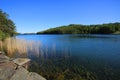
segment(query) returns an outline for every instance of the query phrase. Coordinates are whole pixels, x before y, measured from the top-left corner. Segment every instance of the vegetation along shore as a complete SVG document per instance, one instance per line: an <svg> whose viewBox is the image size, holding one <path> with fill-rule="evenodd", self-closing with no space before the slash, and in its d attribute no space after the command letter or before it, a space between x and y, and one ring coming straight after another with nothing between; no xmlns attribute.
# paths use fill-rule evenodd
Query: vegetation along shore
<svg viewBox="0 0 120 80"><path fill-rule="evenodd" d="M86 25L72 24L66 26L62 26L54 28L51 28L47 30L43 31L37 32L37 34L120 34L120 23L118 22L114 23L108 23L104 24L90 25Z"/></svg>

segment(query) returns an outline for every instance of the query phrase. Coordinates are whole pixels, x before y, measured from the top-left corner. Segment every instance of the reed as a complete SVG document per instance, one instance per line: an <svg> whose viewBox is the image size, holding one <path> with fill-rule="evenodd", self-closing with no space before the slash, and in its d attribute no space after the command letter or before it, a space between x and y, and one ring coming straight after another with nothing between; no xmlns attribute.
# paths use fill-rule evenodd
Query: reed
<svg viewBox="0 0 120 80"><path fill-rule="evenodd" d="M16 57L27 57L28 52L29 53L33 53L31 54L34 55L39 56L40 48L40 43L35 41L27 41L22 39L12 38L7 38L6 40L2 41L0 41L0 50L6 52L8 56L13 57L13 56Z"/></svg>
<svg viewBox="0 0 120 80"><path fill-rule="evenodd" d="M40 52L41 45L40 42L34 41L27 41L27 50L29 54L29 55L33 55L37 57L39 57L41 53Z"/></svg>
<svg viewBox="0 0 120 80"><path fill-rule="evenodd" d="M44 59L46 59L50 57L51 58L57 58L57 56L59 57L68 58L70 56L69 51L69 49L67 48L65 48L61 50L58 52L57 51L55 43L53 46L52 44L50 49L48 46L45 46L43 47L40 42L36 41L28 41L23 39L13 38L8 38L3 41L0 41L0 51L4 51L9 57L28 57L28 56L32 57L30 56L34 57L38 57ZM60 52L60 55L59 54Z"/></svg>
<svg viewBox="0 0 120 80"><path fill-rule="evenodd" d="M0 41L0 51L2 51L2 41Z"/></svg>

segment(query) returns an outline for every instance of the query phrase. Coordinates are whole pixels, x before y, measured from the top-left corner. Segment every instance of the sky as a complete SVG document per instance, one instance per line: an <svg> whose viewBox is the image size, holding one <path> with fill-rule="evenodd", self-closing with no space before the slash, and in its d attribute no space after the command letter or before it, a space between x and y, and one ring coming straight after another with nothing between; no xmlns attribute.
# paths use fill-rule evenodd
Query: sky
<svg viewBox="0 0 120 80"><path fill-rule="evenodd" d="M0 0L0 9L9 14L10 17L9 18L13 20L16 26L17 32L24 33L31 33L45 30L51 28L65 25L74 24L84 24L82 25L98 24L109 23L120 22L120 0Z"/></svg>

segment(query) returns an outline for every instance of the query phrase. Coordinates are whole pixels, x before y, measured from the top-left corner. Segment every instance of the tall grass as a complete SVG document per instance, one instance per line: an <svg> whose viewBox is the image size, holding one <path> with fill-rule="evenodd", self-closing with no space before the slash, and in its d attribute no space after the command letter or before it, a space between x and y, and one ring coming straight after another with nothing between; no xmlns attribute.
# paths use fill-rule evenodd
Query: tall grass
<svg viewBox="0 0 120 80"><path fill-rule="evenodd" d="M70 56L68 47L66 48L62 47L65 49L60 48L62 49L58 51L60 52L57 51L55 43L54 45L51 45L51 47L45 46L44 47L39 43L41 42L33 41L28 41L23 39L13 38L8 38L3 41L0 41L0 50L5 52L9 57L28 57L28 56L32 57L30 56L34 57L38 57L44 59L46 59L50 57L51 58L55 58L59 57L68 58Z"/></svg>
<svg viewBox="0 0 120 80"><path fill-rule="evenodd" d="M0 42L0 50L3 50L2 44L3 45L1 40Z"/></svg>
<svg viewBox="0 0 120 80"><path fill-rule="evenodd" d="M22 39L12 38L7 38L6 40L2 41L0 41L0 50L1 50L7 53L7 55L11 57L13 56L16 57L14 56L19 57L27 57L28 52L30 52L37 55L38 57L39 55L40 47L40 43L39 42L31 41L27 41Z"/></svg>

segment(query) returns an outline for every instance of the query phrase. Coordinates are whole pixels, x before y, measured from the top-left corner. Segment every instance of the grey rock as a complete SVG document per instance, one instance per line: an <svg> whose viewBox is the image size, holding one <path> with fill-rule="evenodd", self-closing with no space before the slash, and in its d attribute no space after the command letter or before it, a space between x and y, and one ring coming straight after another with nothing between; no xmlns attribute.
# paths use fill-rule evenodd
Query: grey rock
<svg viewBox="0 0 120 80"><path fill-rule="evenodd" d="M14 74L16 66L13 62L7 62L9 63L4 63L0 64L0 80L9 80L10 77Z"/></svg>
<svg viewBox="0 0 120 80"><path fill-rule="evenodd" d="M32 80L46 80L46 79L36 73L32 72L30 72L29 75L30 76Z"/></svg>
<svg viewBox="0 0 120 80"><path fill-rule="evenodd" d="M15 73L10 79L11 80L46 80L46 79L36 73L27 71L25 68L21 67L17 69Z"/></svg>
<svg viewBox="0 0 120 80"><path fill-rule="evenodd" d="M5 52L4 51L0 51L0 54L5 54Z"/></svg>
<svg viewBox="0 0 120 80"><path fill-rule="evenodd" d="M8 58L8 57L3 54L0 54L0 80L47 80L38 74L33 72L26 71L28 70L26 69L21 65L25 65L25 63L27 63L31 60L27 59L20 59L12 60ZM20 64L19 66L16 62L19 62Z"/></svg>
<svg viewBox="0 0 120 80"><path fill-rule="evenodd" d="M6 56L2 54L0 56L0 63L4 63L9 61L9 58Z"/></svg>

